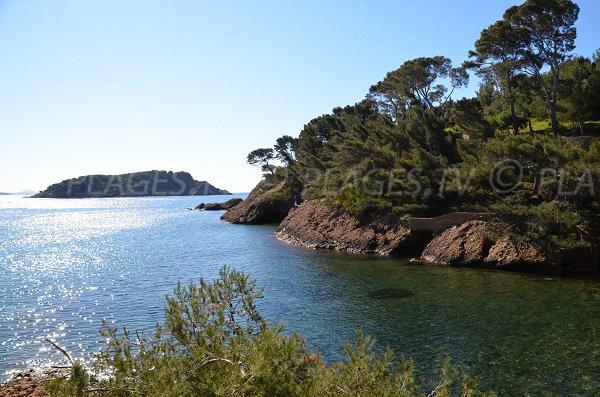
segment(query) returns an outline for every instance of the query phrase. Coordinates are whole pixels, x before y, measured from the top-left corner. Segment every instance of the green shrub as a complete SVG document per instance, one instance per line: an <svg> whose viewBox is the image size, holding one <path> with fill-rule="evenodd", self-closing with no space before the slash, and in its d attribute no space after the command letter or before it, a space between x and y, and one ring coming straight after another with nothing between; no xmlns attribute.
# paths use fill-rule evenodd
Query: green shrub
<svg viewBox="0 0 600 397"><path fill-rule="evenodd" d="M575 210L574 206L565 201L556 200L548 202L542 202L536 205L528 204L526 200L526 194L518 192L491 206L492 209L500 213L516 216L520 221L513 226L510 230L514 237L519 239L540 240L548 241L562 248L589 247L589 240L582 235L585 226L585 222L581 214Z"/></svg>
<svg viewBox="0 0 600 397"><path fill-rule="evenodd" d="M306 341L297 335L283 336L281 326L270 327L258 311L255 303L263 294L246 274L223 267L218 279L211 283L200 280L199 285L192 283L185 287L178 285L173 296L167 297L164 325L159 325L149 339L104 325L103 333L108 342L107 348L98 357L94 370L111 376L94 384L93 389L88 388L88 375L78 366L73 367L72 379L54 381L49 389L53 396L78 396L88 395L112 397L137 396L175 397L200 396L272 397L319 396L407 397L428 395L416 376L412 360L403 359L397 362L391 349L379 354L375 352L375 341L359 332L354 343L346 343L344 359L339 363L327 365L318 354L310 351L306 346ZM474 396L478 394L473 380L462 378L447 362L442 368L435 392L429 396Z"/></svg>
<svg viewBox="0 0 600 397"><path fill-rule="evenodd" d="M278 191L280 192L275 192L270 195L268 201L269 199L269 203L274 206L279 204L285 201L286 197L284 192Z"/></svg>

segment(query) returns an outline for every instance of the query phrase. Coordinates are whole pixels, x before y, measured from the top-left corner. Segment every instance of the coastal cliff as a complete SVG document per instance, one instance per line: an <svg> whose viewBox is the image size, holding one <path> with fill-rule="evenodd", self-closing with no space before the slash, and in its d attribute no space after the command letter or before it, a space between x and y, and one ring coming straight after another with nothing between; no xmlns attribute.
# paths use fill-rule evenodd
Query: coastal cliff
<svg viewBox="0 0 600 397"><path fill-rule="evenodd" d="M306 202L291 211L276 230L277 238L290 243L314 249L329 249L353 253L374 254L389 256L416 255L421 263L445 266L462 266L538 272L555 274L576 273L594 274L600 272L600 260L596 242L589 240L584 245L570 248L561 248L548 241L541 240L535 241L516 237L506 232L495 238L490 237L489 228L510 230L511 225L507 224L500 225L485 221L469 221L452 226L436 235L432 232L421 230L411 230L407 222L391 215L367 221L362 221L327 205L323 198Z"/></svg>
<svg viewBox="0 0 600 397"><path fill-rule="evenodd" d="M295 244L317 249L331 249L348 252L387 255L396 255L412 253L419 253L433 236L428 232L410 230L406 223L393 216L388 216L368 221L362 221L327 205L325 199L318 199L305 202L290 212L277 229L276 234L279 239Z"/></svg>
<svg viewBox="0 0 600 397"><path fill-rule="evenodd" d="M164 196L192 196L215 195L230 195L228 191L217 188L206 181L196 181L188 172L157 171L148 171L115 175L88 175L70 179L51 185L46 189L31 197L38 198L86 198Z"/></svg>

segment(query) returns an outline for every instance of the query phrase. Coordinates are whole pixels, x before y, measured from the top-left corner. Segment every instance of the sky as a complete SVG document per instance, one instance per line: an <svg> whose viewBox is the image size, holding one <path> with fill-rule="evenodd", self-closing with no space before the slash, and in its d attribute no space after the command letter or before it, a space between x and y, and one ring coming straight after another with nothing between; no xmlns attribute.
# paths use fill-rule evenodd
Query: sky
<svg viewBox="0 0 600 397"><path fill-rule="evenodd" d="M285 134L297 136L306 122L339 106L353 104L364 98L370 86L407 60L422 56L446 55L457 65L463 62L482 30L500 18L507 8L522 1L498 0L411 1L397 0L209 1L195 0L0 0L0 191L41 190L64 179L91 174L115 174L147 170L189 171L195 178L233 192L248 192L260 179L260 170L245 163L247 154L255 148L272 146L276 138ZM599 0L579 0L580 13L576 54L591 56L600 45ZM477 87L472 83L469 88L453 96L471 96Z"/></svg>

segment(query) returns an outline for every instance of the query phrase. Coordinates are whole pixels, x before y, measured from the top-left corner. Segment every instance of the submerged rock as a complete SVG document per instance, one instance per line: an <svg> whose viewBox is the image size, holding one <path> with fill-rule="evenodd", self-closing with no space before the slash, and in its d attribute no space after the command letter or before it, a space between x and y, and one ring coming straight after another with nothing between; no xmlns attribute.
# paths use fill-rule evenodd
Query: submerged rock
<svg viewBox="0 0 600 397"><path fill-rule="evenodd" d="M279 239L298 245L316 249L330 249L356 253L361 253L387 255L397 255L405 253L420 253L423 248L431 239L431 232L410 230L405 222L400 221L397 217L382 218L371 221L362 221L327 205L325 199L318 199L308 201L293 209L278 227L276 234Z"/></svg>
<svg viewBox="0 0 600 397"><path fill-rule="evenodd" d="M368 293L369 297L377 299L385 299L396 298L396 299L412 297L415 294L412 292L407 290L396 288L386 288L372 291Z"/></svg>

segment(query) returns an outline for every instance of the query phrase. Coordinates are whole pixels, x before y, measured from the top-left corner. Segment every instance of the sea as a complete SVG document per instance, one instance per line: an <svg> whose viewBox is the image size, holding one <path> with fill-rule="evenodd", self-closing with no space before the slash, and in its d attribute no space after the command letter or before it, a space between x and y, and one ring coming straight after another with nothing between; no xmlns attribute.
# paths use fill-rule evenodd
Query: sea
<svg viewBox="0 0 600 397"><path fill-rule="evenodd" d="M379 349L392 348L398 356L411 357L425 382L433 381L445 358L477 380L482 390L494 390L501 396L600 396L600 280L561 277L477 269L426 266L408 263L410 258L382 258L311 250L281 242L274 237L275 225L233 225L220 221L221 212L188 211L202 201L222 202L233 196L117 198L63 200L0 196L0 373L4 379L15 369L65 364L64 357L45 340L49 337L78 357L89 361L106 345L100 333L102 322L147 334L164 319L165 297L180 283L214 279L224 264L249 274L265 292L258 307L271 324L284 324L284 333L300 333L312 348L331 362L344 359L343 343L353 340L358 329L375 338Z"/></svg>

